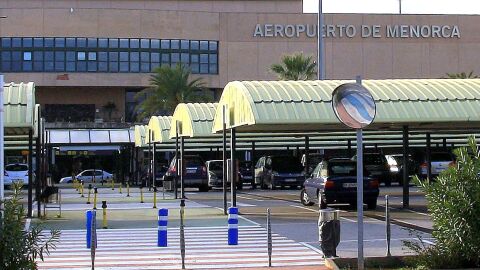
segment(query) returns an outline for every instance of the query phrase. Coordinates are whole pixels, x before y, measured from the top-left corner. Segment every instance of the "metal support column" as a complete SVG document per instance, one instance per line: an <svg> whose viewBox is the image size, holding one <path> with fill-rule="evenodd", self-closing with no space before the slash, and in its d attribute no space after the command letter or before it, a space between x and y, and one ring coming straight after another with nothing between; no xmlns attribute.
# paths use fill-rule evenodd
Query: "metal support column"
<svg viewBox="0 0 480 270"><path fill-rule="evenodd" d="M148 181L148 185L149 191L151 191L152 181L152 152L151 148L152 142L152 133L150 129L148 134L149 138L148 147L148 178L147 176Z"/></svg>
<svg viewBox="0 0 480 270"><path fill-rule="evenodd" d="M305 172L307 176L309 173L309 142L309 136L305 136Z"/></svg>
<svg viewBox="0 0 480 270"><path fill-rule="evenodd" d="M228 178L227 171L227 141L226 120L226 110L225 106L222 107L223 111L223 124L222 129L223 127L222 133L222 137L223 157L223 177L222 181L223 187L223 203L224 215L227 215L228 206L227 205L227 176Z"/></svg>
<svg viewBox="0 0 480 270"><path fill-rule="evenodd" d="M153 142L153 147L152 164L153 186L156 187L156 170L157 172L156 163L157 163L156 158L156 142Z"/></svg>
<svg viewBox="0 0 480 270"><path fill-rule="evenodd" d="M184 138L183 136L179 139L181 139L180 152L181 161L180 166L180 172L181 198L184 199L185 199L185 195L184 190L185 186L184 185L184 169L185 165L184 156Z"/></svg>
<svg viewBox="0 0 480 270"><path fill-rule="evenodd" d="M426 134L426 159L427 171L427 175L428 181L431 181L432 179L431 160L431 135L428 131Z"/></svg>
<svg viewBox="0 0 480 270"><path fill-rule="evenodd" d="M179 151L179 123L178 121L174 124L176 124L176 128L175 147L175 165L176 171L174 175L174 184L173 182L174 189L174 193L175 199L178 199L178 184L179 170L180 170L179 166L180 162Z"/></svg>
<svg viewBox="0 0 480 270"><path fill-rule="evenodd" d="M252 189L255 189L255 167L256 163L255 154L255 143L256 142L252 141L251 150L251 172L252 178L251 183Z"/></svg>
<svg viewBox="0 0 480 270"><path fill-rule="evenodd" d="M230 137L231 140L230 145L230 153L231 159L230 157L231 163L230 161L231 167L230 173L231 189L231 205L232 207L236 207L236 181L237 177L236 162L236 133L235 128L231 128L230 131L231 132Z"/></svg>
<svg viewBox="0 0 480 270"><path fill-rule="evenodd" d="M27 215L30 219L32 217L33 205L33 175L32 171L33 171L32 165L33 167L32 157L33 159L33 130L31 127L29 130L29 143L28 148L29 146L28 157L28 210Z"/></svg>
<svg viewBox="0 0 480 270"><path fill-rule="evenodd" d="M408 208L409 206L409 167L408 157L409 147L409 129L407 125L403 126L403 208Z"/></svg>
<svg viewBox="0 0 480 270"><path fill-rule="evenodd" d="M41 206L40 195L41 191L40 170L41 142L41 138L42 134L41 129L41 120L42 119L38 118L37 125L37 134L35 150L35 158L36 162L35 167L35 196L37 204L37 217L39 217L40 219L41 213Z"/></svg>
<svg viewBox="0 0 480 270"><path fill-rule="evenodd" d="M353 156L352 153L352 144L351 139L348 139L347 144L348 153L348 157L352 157Z"/></svg>

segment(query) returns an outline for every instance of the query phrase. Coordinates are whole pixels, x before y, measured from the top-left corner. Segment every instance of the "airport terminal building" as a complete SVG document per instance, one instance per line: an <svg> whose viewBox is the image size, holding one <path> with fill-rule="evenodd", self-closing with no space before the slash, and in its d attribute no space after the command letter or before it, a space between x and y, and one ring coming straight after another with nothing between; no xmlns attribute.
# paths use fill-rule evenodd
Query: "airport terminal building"
<svg viewBox="0 0 480 270"><path fill-rule="evenodd" d="M180 62L187 64L195 75L203 77L212 94L218 100L224 85L233 80L271 80L276 78L269 70L270 64L279 62L283 54L301 52L315 57L317 53L317 14L302 14L302 0L80 0L9 0L0 2L0 15L8 17L0 20L0 73L5 74L5 82L33 81L36 86L36 98L47 121L51 123L120 122L133 122L135 118L134 108L137 102L134 97L138 91L148 86L151 70L161 65L175 65ZM442 78L448 73L471 72L480 74L480 16L468 15L329 14L325 14L325 63L327 79L351 79L358 75L368 79L409 78ZM108 115L104 109L109 102L116 105L112 115Z"/></svg>

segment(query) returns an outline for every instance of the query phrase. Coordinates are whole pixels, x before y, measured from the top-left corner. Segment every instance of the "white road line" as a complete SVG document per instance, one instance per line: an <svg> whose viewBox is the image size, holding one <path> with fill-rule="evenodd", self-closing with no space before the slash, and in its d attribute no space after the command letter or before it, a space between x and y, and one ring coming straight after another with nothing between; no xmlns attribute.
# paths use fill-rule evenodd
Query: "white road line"
<svg viewBox="0 0 480 270"><path fill-rule="evenodd" d="M238 198L242 198L248 200L259 201L263 201L265 200L255 199L250 197L237 195Z"/></svg>
<svg viewBox="0 0 480 270"><path fill-rule="evenodd" d="M299 243L311 249L319 254L324 255L322 251L315 247L305 242L301 242Z"/></svg>
<svg viewBox="0 0 480 270"><path fill-rule="evenodd" d="M289 205L289 206L302 209L317 213L318 213L318 210L316 210L309 208L301 206L295 205Z"/></svg>

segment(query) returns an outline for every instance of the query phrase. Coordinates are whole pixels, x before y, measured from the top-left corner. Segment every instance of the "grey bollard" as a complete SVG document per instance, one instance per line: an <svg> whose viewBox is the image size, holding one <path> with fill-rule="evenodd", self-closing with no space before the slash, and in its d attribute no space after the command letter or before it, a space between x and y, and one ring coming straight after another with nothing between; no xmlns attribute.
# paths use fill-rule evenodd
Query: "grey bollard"
<svg viewBox="0 0 480 270"><path fill-rule="evenodd" d="M336 248L340 241L340 228L339 211L329 208L325 209L319 209L319 220L318 222L320 247L325 257L336 257Z"/></svg>

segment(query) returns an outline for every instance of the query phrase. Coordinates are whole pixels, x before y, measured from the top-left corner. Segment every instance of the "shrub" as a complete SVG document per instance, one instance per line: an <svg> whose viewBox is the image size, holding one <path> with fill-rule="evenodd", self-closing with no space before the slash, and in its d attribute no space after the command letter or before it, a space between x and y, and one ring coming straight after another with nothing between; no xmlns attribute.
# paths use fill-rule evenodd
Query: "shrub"
<svg viewBox="0 0 480 270"><path fill-rule="evenodd" d="M5 210L0 215L0 269L10 270L19 269L37 269L36 262L37 257L43 260L45 254L49 254L51 249L55 249L55 246L59 239L60 235L60 231L53 230L48 233L44 233L40 225L33 225L28 231L24 230L26 218L25 210L20 200L20 195L21 185L14 185L14 192L11 198L4 200L0 205Z"/></svg>
<svg viewBox="0 0 480 270"><path fill-rule="evenodd" d="M422 182L416 176L414 180L426 194L427 205L433 222L433 230L432 235L435 240L435 245L426 246L410 243L406 245L419 253L418 262L430 269L441 268L455 268L480 267L480 153L474 137L469 137L468 146L453 150L456 157L456 165L442 172L433 182L428 181Z"/></svg>

